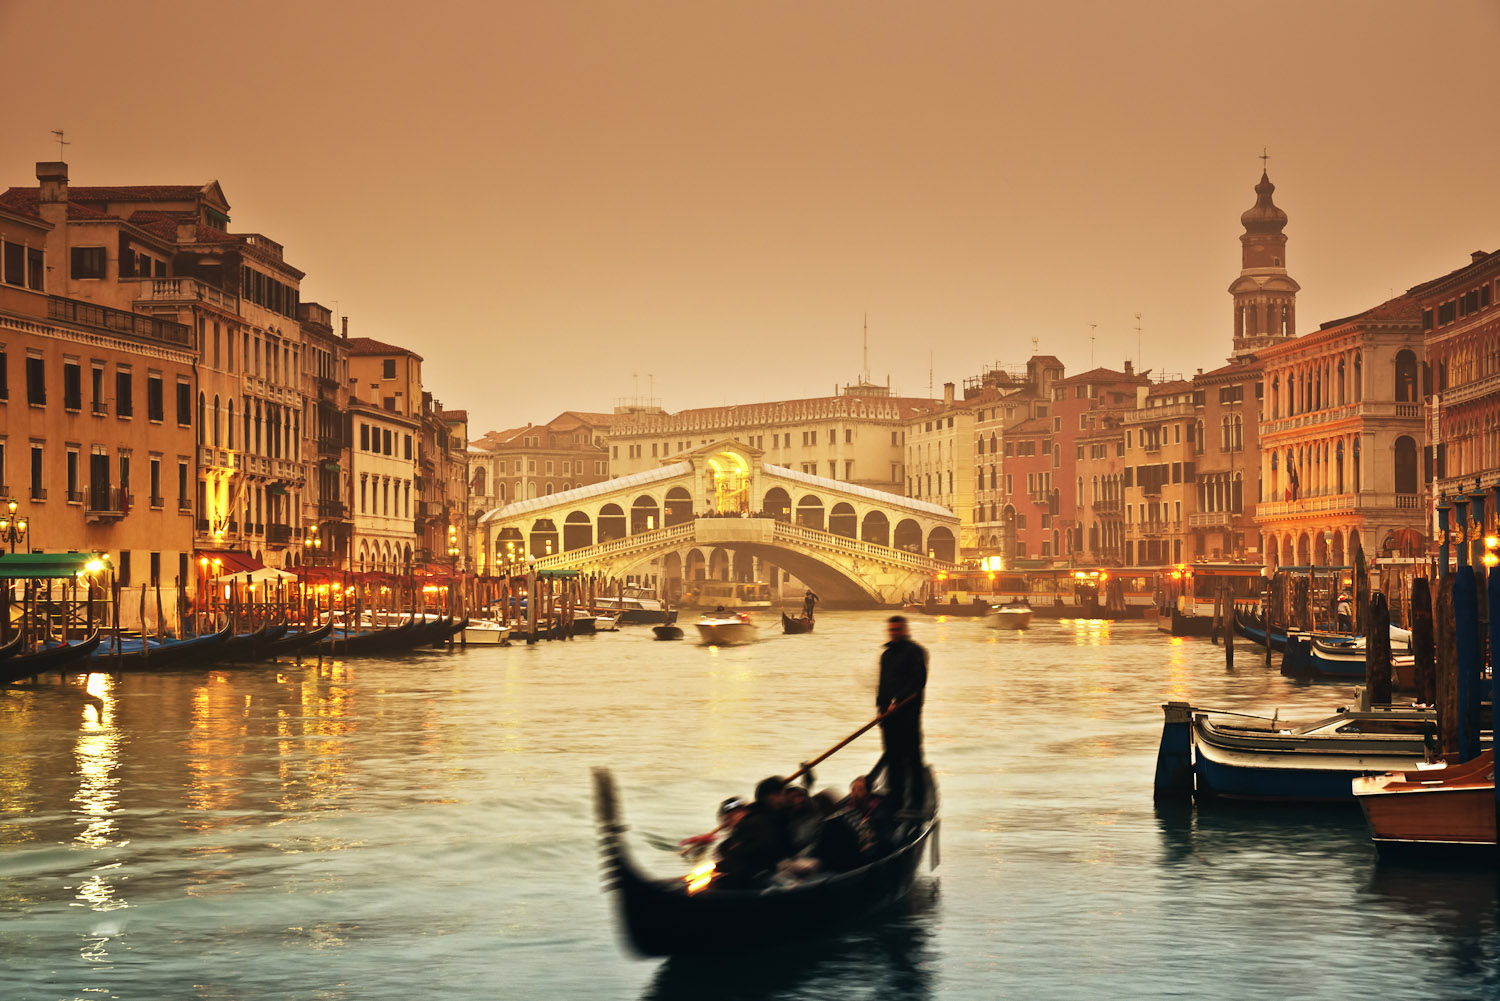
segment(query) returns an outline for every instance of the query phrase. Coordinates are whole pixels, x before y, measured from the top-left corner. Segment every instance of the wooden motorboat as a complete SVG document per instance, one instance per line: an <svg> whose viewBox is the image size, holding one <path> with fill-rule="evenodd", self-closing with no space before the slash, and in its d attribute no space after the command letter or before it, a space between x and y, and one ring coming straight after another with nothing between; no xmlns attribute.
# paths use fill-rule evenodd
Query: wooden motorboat
<svg viewBox="0 0 1500 1001"><path fill-rule="evenodd" d="M97 649L101 638L98 629L86 640L48 646L34 652L15 655L0 663L0 685L52 672L67 672L75 663L85 660Z"/></svg>
<svg viewBox="0 0 1500 1001"><path fill-rule="evenodd" d="M783 611L781 615L783 633L788 634L801 634L810 633L814 630L815 622L814 618L805 614L797 618L790 617Z"/></svg>
<svg viewBox="0 0 1500 1001"><path fill-rule="evenodd" d="M758 629L748 617L742 614L711 613L703 615L695 625L699 632L701 645L718 646L743 645L755 642L758 637Z"/></svg>
<svg viewBox="0 0 1500 1001"><path fill-rule="evenodd" d="M1316 802L1351 802L1351 781L1359 776L1414 768L1425 756L1424 736L1436 729L1437 716L1433 710L1405 709L1346 710L1302 726L1282 725L1278 719L1235 722L1207 711L1191 711L1192 765L1198 798Z"/></svg>
<svg viewBox="0 0 1500 1001"><path fill-rule="evenodd" d="M1377 850L1386 856L1424 857L1434 861L1447 861L1459 856L1478 856L1493 864L1496 845L1496 812L1494 751L1490 748L1465 764L1450 765L1441 763L1374 776L1354 778L1352 792L1366 815Z"/></svg>
<svg viewBox="0 0 1500 1001"><path fill-rule="evenodd" d="M1026 630L1032 621L1033 611L1028 605L1003 605L993 607L986 617L986 624L992 628L1007 630Z"/></svg>
<svg viewBox="0 0 1500 1001"><path fill-rule="evenodd" d="M665 609L653 589L640 587L625 587L620 595L594 598L594 607L607 612L618 613L621 624L663 624L672 622L676 614Z"/></svg>
<svg viewBox="0 0 1500 1001"><path fill-rule="evenodd" d="M467 621L462 631L464 645L499 645L505 643L511 633L511 627L493 620L479 619L472 619Z"/></svg>
<svg viewBox="0 0 1500 1001"><path fill-rule="evenodd" d="M851 871L820 873L791 883L760 889L726 889L715 886L711 865L677 878L654 878L640 871L629 854L613 778L607 770L594 770L596 814L607 888L616 894L625 936L640 954L658 956L735 951L815 938L903 901L913 885L924 851L932 844L931 866L936 867L938 819L936 790L929 773L928 786L932 793L924 816L902 823L889 854Z"/></svg>

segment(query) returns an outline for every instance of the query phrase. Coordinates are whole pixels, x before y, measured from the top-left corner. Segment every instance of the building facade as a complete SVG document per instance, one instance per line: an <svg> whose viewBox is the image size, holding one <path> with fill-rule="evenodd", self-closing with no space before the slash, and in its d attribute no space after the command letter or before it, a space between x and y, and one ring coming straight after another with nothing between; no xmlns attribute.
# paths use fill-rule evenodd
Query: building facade
<svg viewBox="0 0 1500 1001"><path fill-rule="evenodd" d="M1151 385L1141 406L1120 415L1125 438L1124 471L1122 498L1125 513L1124 564L1131 566L1160 566L1188 562L1198 557L1188 525L1196 494L1195 464L1197 452L1195 438L1197 419L1192 382L1177 380Z"/></svg>

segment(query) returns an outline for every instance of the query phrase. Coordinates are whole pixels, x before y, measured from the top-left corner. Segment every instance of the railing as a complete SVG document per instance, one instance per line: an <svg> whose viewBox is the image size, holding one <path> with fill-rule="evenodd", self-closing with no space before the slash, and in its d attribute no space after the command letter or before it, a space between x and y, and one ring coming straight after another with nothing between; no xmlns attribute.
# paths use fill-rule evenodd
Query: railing
<svg viewBox="0 0 1500 1001"><path fill-rule="evenodd" d="M192 504L190 499L186 497L179 497L177 503L178 511L181 513L190 513L192 508Z"/></svg>
<svg viewBox="0 0 1500 1001"><path fill-rule="evenodd" d="M1413 402L1361 401L1283 417L1261 420L1259 434L1263 437L1289 430L1332 423L1352 418L1385 417L1418 418L1422 416L1422 404Z"/></svg>
<svg viewBox="0 0 1500 1001"><path fill-rule="evenodd" d="M84 499L84 494L82 490L65 490L65 502L72 504L81 504Z"/></svg>
<svg viewBox="0 0 1500 1001"><path fill-rule="evenodd" d="M285 543L290 541L291 537L291 527L287 525L277 524L268 525L267 538L270 543Z"/></svg>
<svg viewBox="0 0 1500 1001"><path fill-rule="evenodd" d="M47 489L33 484L30 489L30 499L35 500L40 500L45 501L48 496Z"/></svg>
<svg viewBox="0 0 1500 1001"><path fill-rule="evenodd" d="M917 553L855 539L808 527L776 521L775 526L775 537L795 539L804 543L845 552L852 552L888 563L896 563L923 570L937 570L952 566L949 563Z"/></svg>
<svg viewBox="0 0 1500 1001"><path fill-rule="evenodd" d="M149 503L152 508L159 509L164 508L164 498L159 496L151 496L149 499Z"/></svg>
<svg viewBox="0 0 1500 1001"><path fill-rule="evenodd" d="M1406 510L1420 510L1423 505L1423 495L1386 493L1360 492L1307 497L1291 501L1275 501L1258 503L1255 508L1255 521L1260 522L1278 518L1347 511L1389 509Z"/></svg>
<svg viewBox="0 0 1500 1001"><path fill-rule="evenodd" d="M1459 386L1451 386L1441 393L1441 403L1445 408L1483 396L1500 393L1500 371L1489 376L1471 381Z"/></svg>
<svg viewBox="0 0 1500 1001"><path fill-rule="evenodd" d="M108 414L107 404L101 401L93 401L91 404L91 412L95 415L103 416Z"/></svg>
<svg viewBox="0 0 1500 1001"><path fill-rule="evenodd" d="M318 448L320 456L339 456L342 452L343 446L341 441L334 439L318 438Z"/></svg>
<svg viewBox="0 0 1500 1001"><path fill-rule="evenodd" d="M1397 494L1395 497L1395 505L1397 509L1404 510L1417 510L1421 508L1423 497L1419 494Z"/></svg>
<svg viewBox="0 0 1500 1001"><path fill-rule="evenodd" d="M116 520L124 517L130 505L130 497L121 487L91 486L87 492L85 507L85 521L95 521Z"/></svg>
<svg viewBox="0 0 1500 1001"><path fill-rule="evenodd" d="M1108 498L1093 501L1090 506L1096 515L1108 515L1112 514L1117 515L1121 513L1123 508L1123 503L1121 499L1117 498Z"/></svg>
<svg viewBox="0 0 1500 1001"><path fill-rule="evenodd" d="M692 537L696 530L693 521L681 524L640 533L574 550L537 557L534 564L540 569L558 568L581 562L590 562L626 553L633 550L657 548L669 542Z"/></svg>
<svg viewBox="0 0 1500 1001"><path fill-rule="evenodd" d="M1122 423L1129 424L1144 423L1148 424L1157 421L1191 416L1195 416L1195 406L1191 403L1177 403L1165 406L1140 408L1127 412L1122 419Z"/></svg>
<svg viewBox="0 0 1500 1001"><path fill-rule="evenodd" d="M185 347L192 347L192 330L186 325L157 317L129 312L52 295L49 299L48 315L51 320L70 323L118 334L126 334Z"/></svg>
<svg viewBox="0 0 1500 1001"><path fill-rule="evenodd" d="M321 499L318 502L318 512L320 517L335 518L346 518L346 506L342 501Z"/></svg>
<svg viewBox="0 0 1500 1001"><path fill-rule="evenodd" d="M139 301L201 301L237 314L239 307L239 296L224 291L191 277L175 277L142 280Z"/></svg>
<svg viewBox="0 0 1500 1001"><path fill-rule="evenodd" d="M1188 518L1189 528L1207 528L1230 527L1234 515L1227 511L1217 511L1215 512L1205 512L1191 513Z"/></svg>

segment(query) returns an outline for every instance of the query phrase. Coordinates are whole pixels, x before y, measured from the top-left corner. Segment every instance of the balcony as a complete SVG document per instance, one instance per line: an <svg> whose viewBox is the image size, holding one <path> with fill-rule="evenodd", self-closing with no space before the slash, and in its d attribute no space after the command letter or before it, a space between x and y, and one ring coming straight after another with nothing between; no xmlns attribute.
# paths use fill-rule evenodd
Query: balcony
<svg viewBox="0 0 1500 1001"><path fill-rule="evenodd" d="M318 500L318 513L321 518L343 519L347 517L345 504L338 500Z"/></svg>
<svg viewBox="0 0 1500 1001"><path fill-rule="evenodd" d="M1419 517L1424 505L1424 495L1388 493L1360 492L1306 497L1291 501L1265 502L1256 505L1254 519L1259 525L1276 520L1344 513L1406 511Z"/></svg>
<svg viewBox="0 0 1500 1001"><path fill-rule="evenodd" d="M38 501L46 501L48 494L46 488L35 485L32 485L29 496L31 500Z"/></svg>
<svg viewBox="0 0 1500 1001"><path fill-rule="evenodd" d="M154 509L161 509L165 506L164 498L157 496L150 496L149 501L150 507Z"/></svg>
<svg viewBox="0 0 1500 1001"><path fill-rule="evenodd" d="M268 526L267 537L269 542L275 544L280 543L284 544L290 541L292 532L290 525L272 524Z"/></svg>
<svg viewBox="0 0 1500 1001"><path fill-rule="evenodd" d="M123 334L185 348L192 348L192 330L186 325L152 316L129 312L57 296L50 296L48 308L48 319L115 334Z"/></svg>
<svg viewBox="0 0 1500 1001"><path fill-rule="evenodd" d="M1500 371L1490 376L1468 382L1458 386L1451 386L1441 393L1441 402L1445 411L1457 405L1474 399L1500 393Z"/></svg>
<svg viewBox="0 0 1500 1001"><path fill-rule="evenodd" d="M108 411L107 404L101 401L93 401L91 404L91 411L94 416L107 416Z"/></svg>
<svg viewBox="0 0 1500 1001"><path fill-rule="evenodd" d="M1090 506L1096 516L1115 515L1121 515L1124 503L1118 498L1108 498L1093 501Z"/></svg>
<svg viewBox="0 0 1500 1001"><path fill-rule="evenodd" d="M1398 418L1418 420L1422 419L1423 404L1412 402L1362 401L1284 417L1262 420L1259 426L1261 438L1293 430L1330 424L1346 420L1364 418ZM1445 405L1449 402L1445 396Z"/></svg>
<svg viewBox="0 0 1500 1001"><path fill-rule="evenodd" d="M190 499L185 497L179 497L177 504L179 513L191 513L192 507Z"/></svg>
<svg viewBox="0 0 1500 1001"><path fill-rule="evenodd" d="M158 303L203 302L235 314L239 312L239 296L224 291L191 277L145 279L141 283L141 290L136 301Z"/></svg>
<svg viewBox="0 0 1500 1001"><path fill-rule="evenodd" d="M6 499L4 500L12 499L14 495L11 493L11 488L7 485L0 484L0 499Z"/></svg>
<svg viewBox="0 0 1500 1001"><path fill-rule="evenodd" d="M131 497L120 488L104 486L91 486L86 493L85 522L110 522L122 519L129 510Z"/></svg>
<svg viewBox="0 0 1500 1001"><path fill-rule="evenodd" d="M82 490L65 490L65 502L71 504L81 504L85 498Z"/></svg>
<svg viewBox="0 0 1500 1001"><path fill-rule="evenodd" d="M337 457L342 454L343 446L343 442L337 439L320 438L318 440L318 449L320 456L331 457Z"/></svg>
<svg viewBox="0 0 1500 1001"><path fill-rule="evenodd" d="M1189 528L1198 529L1227 528L1231 526L1234 515L1226 511L1218 511L1216 512L1206 512L1190 513L1188 520Z"/></svg>

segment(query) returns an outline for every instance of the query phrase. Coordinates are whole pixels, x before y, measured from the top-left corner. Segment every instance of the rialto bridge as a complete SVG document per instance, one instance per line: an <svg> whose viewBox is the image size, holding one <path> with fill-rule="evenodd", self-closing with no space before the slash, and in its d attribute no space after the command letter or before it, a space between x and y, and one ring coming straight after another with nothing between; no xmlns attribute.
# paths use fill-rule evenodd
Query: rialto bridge
<svg viewBox="0 0 1500 1001"><path fill-rule="evenodd" d="M618 578L650 575L665 583L705 579L773 581L767 569L785 571L829 600L841 603L897 603L907 594L920 594L935 573L950 568L956 555L958 517L941 506L762 462L762 451L730 439L667 458L660 468L495 508L478 517L476 546L481 574L534 563L538 569L571 569Z"/></svg>

